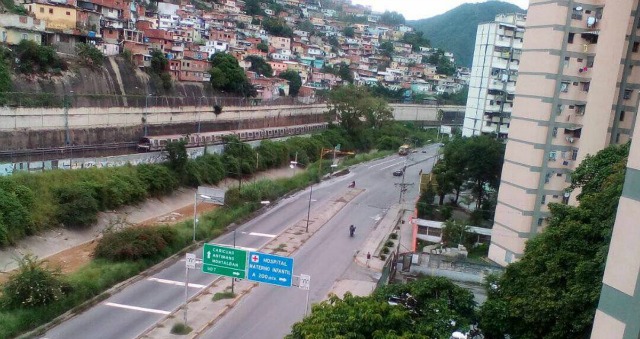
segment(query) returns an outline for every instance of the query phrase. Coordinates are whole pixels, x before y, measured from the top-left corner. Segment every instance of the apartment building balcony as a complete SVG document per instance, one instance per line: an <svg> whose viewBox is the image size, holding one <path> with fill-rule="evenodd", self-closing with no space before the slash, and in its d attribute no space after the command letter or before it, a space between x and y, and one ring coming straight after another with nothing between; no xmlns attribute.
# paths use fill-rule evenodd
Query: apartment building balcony
<svg viewBox="0 0 640 339"><path fill-rule="evenodd" d="M502 81L496 80L490 80L488 84L488 89L491 90L496 90L503 91L504 89L504 84Z"/></svg>
<svg viewBox="0 0 640 339"><path fill-rule="evenodd" d="M509 70L516 71L520 70L519 69L519 62L514 62L512 61L509 65Z"/></svg>
<svg viewBox="0 0 640 339"><path fill-rule="evenodd" d="M503 69L507 69L508 65L508 61L500 57L497 57L499 58L494 57L491 64L492 67L497 68Z"/></svg>
<svg viewBox="0 0 640 339"><path fill-rule="evenodd" d="M507 37L497 37L495 41L495 46L502 47L511 47L512 43L512 39Z"/></svg>
<svg viewBox="0 0 640 339"><path fill-rule="evenodd" d="M523 47L523 42L520 40L516 39L513 41L512 48L521 50Z"/></svg>
<svg viewBox="0 0 640 339"><path fill-rule="evenodd" d="M492 104L487 104L484 109L486 113L487 112L499 112L500 110L500 105Z"/></svg>

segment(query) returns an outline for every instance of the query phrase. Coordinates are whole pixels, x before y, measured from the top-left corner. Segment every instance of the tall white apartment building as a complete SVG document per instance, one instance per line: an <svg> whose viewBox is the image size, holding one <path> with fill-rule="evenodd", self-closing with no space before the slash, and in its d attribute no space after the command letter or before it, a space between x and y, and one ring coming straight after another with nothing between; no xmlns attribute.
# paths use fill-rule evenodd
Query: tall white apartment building
<svg viewBox="0 0 640 339"><path fill-rule="evenodd" d="M508 134L519 65L522 51L525 21L525 14L497 14L495 21L481 24L478 26L474 51L474 55L462 134L468 136L495 133L500 138L506 138Z"/></svg>
<svg viewBox="0 0 640 339"><path fill-rule="evenodd" d="M572 172L586 156L596 153L609 145L627 143L633 135L640 97L640 0L531 0L529 5L522 58L519 67L518 82L511 119L489 253L489 258L503 266L521 258L527 240L544 230L550 216L548 204L552 202L559 203L576 204L576 191L568 191ZM640 191L637 181L633 186L635 191ZM621 338L613 335L605 338Z"/></svg>

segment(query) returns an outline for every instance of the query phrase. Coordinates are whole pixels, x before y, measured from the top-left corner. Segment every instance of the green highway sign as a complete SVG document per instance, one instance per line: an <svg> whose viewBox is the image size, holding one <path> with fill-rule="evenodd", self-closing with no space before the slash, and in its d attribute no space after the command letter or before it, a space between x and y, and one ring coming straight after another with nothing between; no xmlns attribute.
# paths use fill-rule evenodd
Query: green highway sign
<svg viewBox="0 0 640 339"><path fill-rule="evenodd" d="M244 279L246 275L247 257L247 251L230 247L210 244L204 244L203 251L203 259L202 272L205 273L216 274L235 278Z"/></svg>

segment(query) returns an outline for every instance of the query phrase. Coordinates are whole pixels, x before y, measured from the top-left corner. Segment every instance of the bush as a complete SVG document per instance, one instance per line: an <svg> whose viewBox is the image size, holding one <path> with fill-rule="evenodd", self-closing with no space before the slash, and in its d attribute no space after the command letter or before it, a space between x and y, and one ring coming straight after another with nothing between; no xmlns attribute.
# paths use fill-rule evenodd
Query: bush
<svg viewBox="0 0 640 339"><path fill-rule="evenodd" d="M56 69L66 70L66 65L57 55L57 54L53 48L49 46L42 46L31 40L21 40L19 44L16 47L16 54L19 61L18 68L21 73L30 73L47 72L52 69Z"/></svg>
<svg viewBox="0 0 640 339"><path fill-rule="evenodd" d="M59 187L54 190L54 195L55 199L58 204L56 219L66 227L76 228L89 226L97 221L97 214L99 210L98 200L94 197L95 192L91 190L88 186L82 185L82 183L76 183L71 185Z"/></svg>
<svg viewBox="0 0 640 339"><path fill-rule="evenodd" d="M152 259L163 253L167 248L177 240L177 230L166 226L160 227L133 227L124 229L119 231L109 232L104 235L98 244L94 252L94 257L117 261L121 261L145 259Z"/></svg>
<svg viewBox="0 0 640 339"><path fill-rule="evenodd" d="M390 251L391 250L387 247L383 247L381 251L383 254L388 254Z"/></svg>
<svg viewBox="0 0 640 339"><path fill-rule="evenodd" d="M171 334L184 335L185 335L191 332L192 330L192 328L187 325L183 323L177 323L175 324L174 324L171 330Z"/></svg>
<svg viewBox="0 0 640 339"><path fill-rule="evenodd" d="M390 240L388 240L385 244L384 246L387 247L392 247L394 246L394 242Z"/></svg>
<svg viewBox="0 0 640 339"><path fill-rule="evenodd" d="M17 272L9 278L3 287L2 302L3 306L9 308L28 308L38 306L46 305L57 300L62 297L67 288L60 278L59 273L44 267L42 262L38 261L37 258L27 255L19 261L19 267Z"/></svg>
<svg viewBox="0 0 640 339"><path fill-rule="evenodd" d="M159 165L141 164L136 167L136 172L138 177L148 194L152 196L158 196L170 193L178 187L179 183L174 174L164 165Z"/></svg>
<svg viewBox="0 0 640 339"><path fill-rule="evenodd" d="M385 260L386 259L386 255L384 254L380 254L379 257L381 260Z"/></svg>
<svg viewBox="0 0 640 339"><path fill-rule="evenodd" d="M393 239L394 240L398 238L398 234L396 233L392 233L389 235L389 239Z"/></svg>
<svg viewBox="0 0 640 339"><path fill-rule="evenodd" d="M26 187L19 185L3 185L0 189L0 245L4 246L15 243L19 239L32 233L33 229L33 222L30 214L30 210L33 206L33 196L31 191ZM6 180L2 183L8 183Z"/></svg>
<svg viewBox="0 0 640 339"><path fill-rule="evenodd" d="M103 64L104 57L103 53L92 44L78 43L75 48L77 55L82 59L83 63L93 68L99 67Z"/></svg>

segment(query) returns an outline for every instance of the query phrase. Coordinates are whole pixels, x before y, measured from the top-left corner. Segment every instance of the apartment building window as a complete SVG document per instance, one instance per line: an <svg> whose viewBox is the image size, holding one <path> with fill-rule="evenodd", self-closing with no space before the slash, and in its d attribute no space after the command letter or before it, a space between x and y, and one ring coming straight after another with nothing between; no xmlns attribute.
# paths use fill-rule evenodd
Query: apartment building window
<svg viewBox="0 0 640 339"><path fill-rule="evenodd" d="M541 205L545 205L546 203L546 195L542 195L541 200Z"/></svg>
<svg viewBox="0 0 640 339"><path fill-rule="evenodd" d="M615 143L619 143L620 141L620 133L618 133L616 134Z"/></svg>
<svg viewBox="0 0 640 339"><path fill-rule="evenodd" d="M40 13L44 13L44 8L41 7L40 9Z"/></svg>
<svg viewBox="0 0 640 339"><path fill-rule="evenodd" d="M632 90L626 89L628 90L624 90L624 92L623 99L627 100L631 98Z"/></svg>
<svg viewBox="0 0 640 339"><path fill-rule="evenodd" d="M557 137L558 128L556 127L554 127L552 131L552 135L554 138Z"/></svg>
<svg viewBox="0 0 640 339"><path fill-rule="evenodd" d="M560 91L564 93L568 92L569 84L571 83L567 82L562 82L561 84Z"/></svg>
<svg viewBox="0 0 640 339"><path fill-rule="evenodd" d="M569 66L570 58L571 57L565 57L564 59L564 63L563 65L565 68Z"/></svg>
<svg viewBox="0 0 640 339"><path fill-rule="evenodd" d="M551 161L556 161L557 152L556 151L553 151L549 152L549 155L548 160Z"/></svg>
<svg viewBox="0 0 640 339"><path fill-rule="evenodd" d="M640 45L640 43L638 42L633 42L632 52L636 53L637 52L638 52Z"/></svg>
<svg viewBox="0 0 640 339"><path fill-rule="evenodd" d="M578 152L578 150L574 150L576 149L572 150L571 159L571 160L575 160L573 161L577 160Z"/></svg>
<svg viewBox="0 0 640 339"><path fill-rule="evenodd" d="M583 61L583 59L581 58L577 58L577 62L580 63L584 62Z"/></svg>
<svg viewBox="0 0 640 339"><path fill-rule="evenodd" d="M581 82L582 91L588 92L590 87L590 82Z"/></svg>
<svg viewBox="0 0 640 339"><path fill-rule="evenodd" d="M594 64L594 57L592 56L588 56L587 59L586 67L588 68L592 68Z"/></svg>
<svg viewBox="0 0 640 339"><path fill-rule="evenodd" d="M566 41L570 44L572 44L574 40L575 34L576 33L569 33L568 36L568 41Z"/></svg>
<svg viewBox="0 0 640 339"><path fill-rule="evenodd" d="M24 33L22 35L22 40L28 40L28 34Z"/></svg>
<svg viewBox="0 0 640 339"><path fill-rule="evenodd" d="M625 111L621 111L620 113L619 120L620 122L624 121L625 113Z"/></svg>
<svg viewBox="0 0 640 339"><path fill-rule="evenodd" d="M53 9L49 9L49 14L53 14Z"/></svg>
<svg viewBox="0 0 640 339"><path fill-rule="evenodd" d="M70 16L71 14L68 10L66 13L67 16Z"/></svg>
<svg viewBox="0 0 640 339"><path fill-rule="evenodd" d="M545 218L538 218L537 223L538 226L542 226L544 219Z"/></svg>

